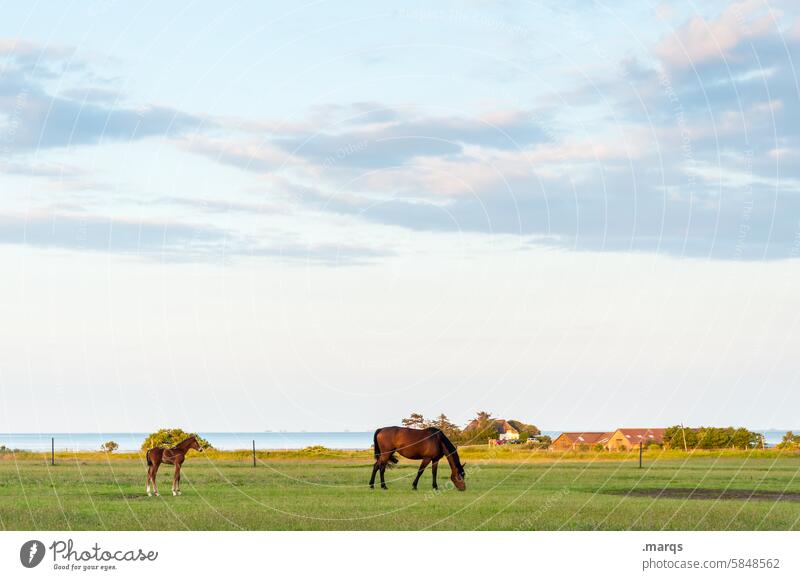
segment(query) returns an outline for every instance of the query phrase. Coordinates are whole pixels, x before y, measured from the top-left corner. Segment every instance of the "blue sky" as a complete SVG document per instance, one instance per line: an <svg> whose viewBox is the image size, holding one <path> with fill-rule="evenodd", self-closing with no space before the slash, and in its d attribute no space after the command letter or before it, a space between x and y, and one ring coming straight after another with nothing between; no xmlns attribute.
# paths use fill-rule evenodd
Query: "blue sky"
<svg viewBox="0 0 800 580"><path fill-rule="evenodd" d="M0 33L0 250L8 277L0 292L7 335L0 339L0 415L10 431L141 430L172 424L195 430L364 429L397 421L411 411L444 412L463 423L479 408L557 429L700 423L792 426L798 397L796 288L800 235L798 112L800 21L792 2L493 3L268 3L164 5L113 3L47 5L4 4Z"/></svg>

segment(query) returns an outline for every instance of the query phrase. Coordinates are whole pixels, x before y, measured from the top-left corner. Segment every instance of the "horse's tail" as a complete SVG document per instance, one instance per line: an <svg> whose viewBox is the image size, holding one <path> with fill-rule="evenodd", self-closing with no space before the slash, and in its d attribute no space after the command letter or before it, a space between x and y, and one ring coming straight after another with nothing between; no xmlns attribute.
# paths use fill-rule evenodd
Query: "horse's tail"
<svg viewBox="0 0 800 580"><path fill-rule="evenodd" d="M375 431L373 438L374 450L374 456L376 461L379 460L381 453L382 453L379 446L377 437L379 433L382 429L380 428ZM398 459L395 457L394 450L390 455L388 460L387 467L392 466L390 465L398 463Z"/></svg>
<svg viewBox="0 0 800 580"><path fill-rule="evenodd" d="M374 456L376 460L379 458L381 452L380 451L377 436L381 430L379 427L374 433L373 439L374 449Z"/></svg>
<svg viewBox="0 0 800 580"><path fill-rule="evenodd" d="M152 466L153 465L151 460L150 458L150 454L151 450L148 450L146 453L146 461L148 466Z"/></svg>

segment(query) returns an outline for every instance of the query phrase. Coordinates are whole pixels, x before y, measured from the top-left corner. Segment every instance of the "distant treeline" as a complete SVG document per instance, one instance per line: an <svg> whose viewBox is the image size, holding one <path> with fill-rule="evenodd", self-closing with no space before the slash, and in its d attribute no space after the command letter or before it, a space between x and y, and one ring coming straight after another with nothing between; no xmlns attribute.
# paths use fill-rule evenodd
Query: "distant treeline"
<svg viewBox="0 0 800 580"><path fill-rule="evenodd" d="M749 449L764 447L764 435L741 427L737 428L731 427L706 427L690 428L677 425L665 429L663 443L665 447L677 449L722 449L726 448Z"/></svg>
<svg viewBox="0 0 800 580"><path fill-rule="evenodd" d="M402 420L402 426L420 429L430 427L435 427L441 430L453 442L460 445L485 444L491 439L497 439L499 435L497 424L500 420L492 416L491 412L479 411L463 430L442 413L433 419L427 419L420 413L412 413ZM514 419L508 419L508 423L519 432L519 440L531 447L548 447L551 442L551 437L542 434L537 426Z"/></svg>

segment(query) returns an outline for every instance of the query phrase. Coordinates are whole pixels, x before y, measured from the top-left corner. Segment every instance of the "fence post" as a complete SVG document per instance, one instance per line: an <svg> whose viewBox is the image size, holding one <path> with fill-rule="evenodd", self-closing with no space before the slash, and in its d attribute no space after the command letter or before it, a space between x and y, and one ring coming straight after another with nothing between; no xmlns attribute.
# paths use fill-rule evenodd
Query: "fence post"
<svg viewBox="0 0 800 580"><path fill-rule="evenodd" d="M643 442L640 441L639 450L639 467L641 470L642 466L642 462L643 446Z"/></svg>
<svg viewBox="0 0 800 580"><path fill-rule="evenodd" d="M51 437L51 465L54 465L54 437Z"/></svg>
<svg viewBox="0 0 800 580"><path fill-rule="evenodd" d="M256 457L255 440L253 440L252 443L252 449L253 463L253 467L256 467Z"/></svg>

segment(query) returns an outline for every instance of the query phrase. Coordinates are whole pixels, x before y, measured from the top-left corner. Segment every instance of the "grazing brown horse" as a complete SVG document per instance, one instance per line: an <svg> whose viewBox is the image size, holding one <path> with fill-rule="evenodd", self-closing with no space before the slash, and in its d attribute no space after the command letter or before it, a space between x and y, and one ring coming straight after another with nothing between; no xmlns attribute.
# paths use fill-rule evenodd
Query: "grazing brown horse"
<svg viewBox="0 0 800 580"><path fill-rule="evenodd" d="M438 489L436 478L437 474L438 463L442 457L446 457L451 469L451 479L456 488L461 491L466 490L464 466L460 461L456 448L443 432L437 428L415 429L394 426L382 428L375 431L374 438L374 451L375 461L370 482L370 488L374 488L376 472L380 471L381 489L387 489L384 478L385 470L388 464L399 462L394 455L395 451L407 459L418 459L422 461L412 485L412 489L416 490L418 482L428 464L432 462L433 489Z"/></svg>
<svg viewBox="0 0 800 580"><path fill-rule="evenodd" d="M173 464L175 467L172 489L173 496L181 495L180 488L180 475L181 467L189 450L192 449L202 452L203 450L197 440L196 436L191 436L170 449L158 447L147 450L146 457L148 468L146 488L147 495L151 497L150 484L152 483L155 495L159 496L156 479L157 472L161 463Z"/></svg>

